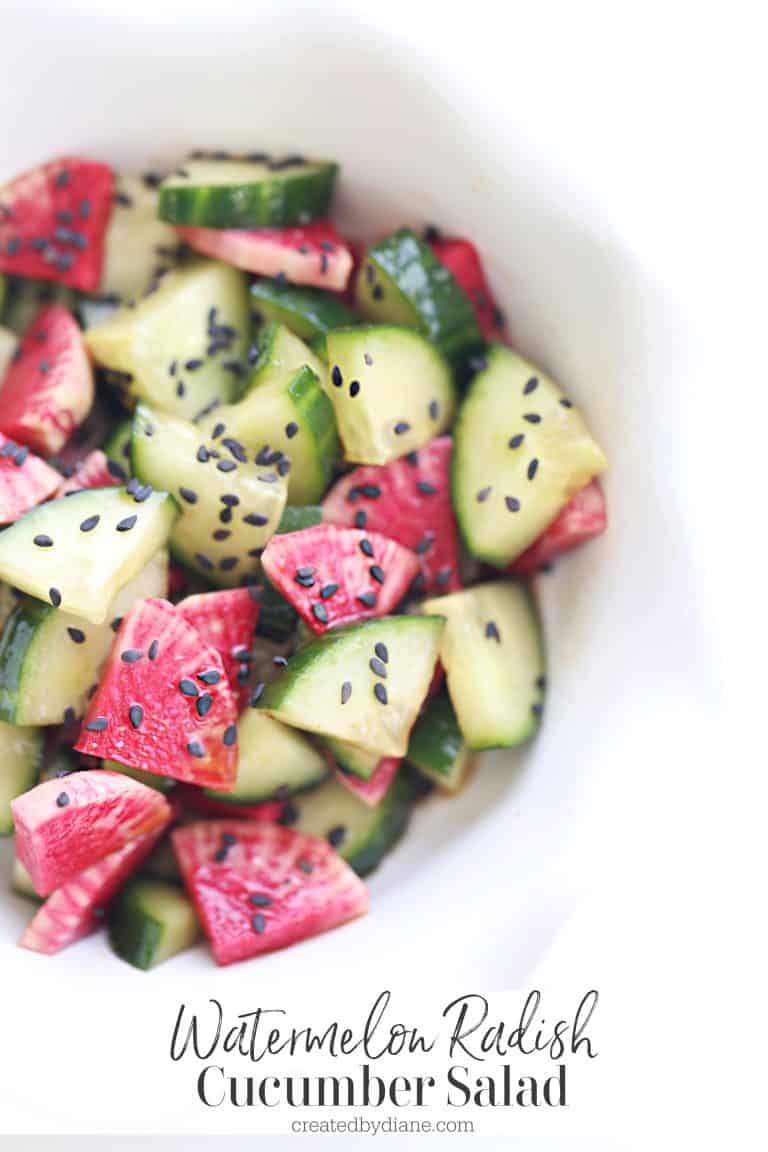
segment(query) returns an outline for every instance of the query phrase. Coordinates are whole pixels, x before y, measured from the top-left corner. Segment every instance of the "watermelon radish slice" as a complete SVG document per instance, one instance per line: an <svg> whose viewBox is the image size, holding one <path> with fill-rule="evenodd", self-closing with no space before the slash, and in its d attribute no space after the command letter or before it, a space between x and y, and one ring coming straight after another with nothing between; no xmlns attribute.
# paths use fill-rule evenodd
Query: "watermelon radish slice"
<svg viewBox="0 0 768 1152"><path fill-rule="evenodd" d="M195 628L206 643L214 647L221 657L230 686L242 707L248 695L249 663L255 629L259 618L261 589L254 587L231 589L200 594L188 597L177 604L177 609L187 622Z"/></svg>
<svg viewBox="0 0 768 1152"><path fill-rule="evenodd" d="M58 452L87 415L93 403L94 389L92 372L79 327L70 313L60 305L54 304L42 310L25 333L0 388L0 432L46 456Z"/></svg>
<svg viewBox="0 0 768 1152"><path fill-rule="evenodd" d="M192 785L177 785L173 794L183 805L185 809L210 817L222 817L234 819L257 820L276 822L281 820L289 806L289 801L269 801L258 804L237 804L212 797Z"/></svg>
<svg viewBox="0 0 768 1152"><path fill-rule="evenodd" d="M456 526L451 500L450 467L452 439L445 436L434 439L417 451L382 466L370 465L358 467L341 478L326 496L323 506L324 518L329 522L382 532L417 554L421 571L416 586L417 591L460 590Z"/></svg>
<svg viewBox="0 0 768 1152"><path fill-rule="evenodd" d="M391 613L404 596L418 570L416 557L398 543L378 533L321 524L301 531L273 536L262 557L263 569L270 581L291 604L315 633L322 634L336 626Z"/></svg>
<svg viewBox="0 0 768 1152"><path fill-rule="evenodd" d="M429 240L430 245L439 262L450 271L469 297L483 335L488 342L499 341L503 342L505 338L504 328L505 322L503 314L496 304L489 288L481 260L475 246L469 240L453 237L438 236Z"/></svg>
<svg viewBox="0 0 768 1152"><path fill-rule="evenodd" d="M38 910L28 925L19 942L20 946L36 952L52 955L95 931L102 925L105 909L132 873L136 870L158 841L166 825L137 838L85 870L55 890Z"/></svg>
<svg viewBox="0 0 768 1152"><path fill-rule="evenodd" d="M122 481L119 475L119 471L101 449L96 449L83 458L75 468L74 473L61 483L56 493L57 498L72 492L80 491L85 489L120 486Z"/></svg>
<svg viewBox="0 0 768 1152"><path fill-rule="evenodd" d="M136 603L124 618L97 691L92 700L75 747L77 751L180 780L228 791L234 786L237 766L237 711L220 656L167 600L147 599Z"/></svg>
<svg viewBox="0 0 768 1152"><path fill-rule="evenodd" d="M603 533L607 526L607 516L605 498L600 482L595 479L578 492L562 509L555 519L536 541L511 564L507 570L514 575L527 575L544 567L558 556Z"/></svg>
<svg viewBox="0 0 768 1152"><path fill-rule="evenodd" d="M166 824L170 817L170 807L161 793L125 775L100 769L81 771L60 779L55 778L44 781L14 800L11 804L16 834L16 855L29 873L38 895L45 896L129 842Z"/></svg>
<svg viewBox="0 0 768 1152"><path fill-rule="evenodd" d="M397 774L402 760L394 756L381 759L372 775L366 780L340 768L335 771L336 779L369 807L376 807L387 793Z"/></svg>
<svg viewBox="0 0 768 1152"><path fill-rule="evenodd" d="M196 251L241 269L267 277L281 277L291 283L302 285L312 285L341 292L346 288L353 265L353 254L329 221L317 221L304 227L237 230L181 227L177 230L186 243Z"/></svg>
<svg viewBox="0 0 768 1152"><path fill-rule="evenodd" d="M182 875L210 941L216 963L224 965L288 946L337 926L367 911L368 895L364 884L326 841L275 824L222 820L193 824L173 830L172 841Z"/></svg>
<svg viewBox="0 0 768 1152"><path fill-rule="evenodd" d="M61 475L38 457L30 453L28 448L6 438L0 434L0 524L12 523L33 507L50 497L57 489L61 482Z"/></svg>
<svg viewBox="0 0 768 1152"><path fill-rule="evenodd" d="M0 272L31 278L56 281L92 293L98 289L103 263L104 237L113 202L113 172L107 165L79 157L62 157L17 177L0 189Z"/></svg>

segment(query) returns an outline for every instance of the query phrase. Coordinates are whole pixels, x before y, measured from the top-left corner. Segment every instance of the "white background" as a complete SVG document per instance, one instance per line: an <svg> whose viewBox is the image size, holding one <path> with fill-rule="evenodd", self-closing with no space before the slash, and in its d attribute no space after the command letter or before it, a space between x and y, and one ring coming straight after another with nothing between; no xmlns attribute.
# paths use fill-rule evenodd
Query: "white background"
<svg viewBox="0 0 768 1152"><path fill-rule="evenodd" d="M569 183L574 212L601 218L671 295L670 323L683 325L674 346L690 426L673 462L649 456L648 468L685 469L688 539L676 542L682 562L691 564L691 586L701 624L701 647L680 661L671 617L668 650L657 654L681 669L667 712L637 704L636 723L596 765L590 803L574 814L574 828L557 852L556 866L576 902L569 919L521 982L550 988L568 1001L574 988L601 988L601 1058L568 1114L506 1119L515 1146L527 1149L764 1147L765 1127L751 1112L761 1096L760 1031L764 882L766 624L765 553L766 230L764 35L755 5L475 3L451 14L445 4L388 3L332 6L427 55L435 85L460 85L466 103L482 110L494 134L500 123L546 143L539 158L541 179ZM122 1020L109 1048L100 1048L108 1033L96 1020L89 1041L69 1030L88 1010L68 1003L51 965L42 972L38 1015L14 1002L14 987L3 988L2 1094L25 1101L27 1123L57 1097L57 1078L72 1075L72 1059L97 1093L114 1077L129 1096L137 1131L172 1131L173 1104L163 1116L161 1080L147 1088L141 1048L128 1020ZM190 4L132 4L125 19L146 21L148 54L156 37L170 38ZM270 19L271 5L250 3L242 17L249 25ZM323 19L318 5L293 5L301 24ZM651 574L660 561L652 545L636 561ZM596 708L595 726L610 725L611 699ZM712 691L700 696L701 670L694 662L706 662ZM85 19L91 4L72 3L70 19ZM639 621L664 607L636 602ZM152 1053L146 1064L160 1078L163 1063ZM95 1130L104 1130L103 1111L94 1100ZM649 751L640 766L632 752L636 741ZM366 96L357 90L349 96L359 115ZM149 12L162 15L163 29L151 31ZM234 19L234 6L221 4L221 19ZM105 1008L108 989L98 989L98 1005ZM147 1029L166 1035L155 1018ZM316 1138L311 1148L337 1147Z"/></svg>

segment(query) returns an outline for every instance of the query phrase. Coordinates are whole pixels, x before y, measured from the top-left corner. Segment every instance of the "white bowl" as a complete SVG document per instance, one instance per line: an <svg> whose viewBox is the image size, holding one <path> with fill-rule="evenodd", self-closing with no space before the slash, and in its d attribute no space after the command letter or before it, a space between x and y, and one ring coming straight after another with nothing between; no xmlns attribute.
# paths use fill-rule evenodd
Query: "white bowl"
<svg viewBox="0 0 768 1152"><path fill-rule="evenodd" d="M589 853L581 830L594 827L594 813L631 824L631 801L622 813L609 813L589 782L622 773L628 796L653 776L654 747L673 732L683 666L689 692L709 690L705 660L695 668L704 600L695 557L705 535L691 540L691 517L702 527L685 467L697 414L681 420L694 385L685 343L690 318L671 289L678 263L663 293L652 280L661 242L657 231L642 260L637 197L617 202L618 176L593 135L589 153L575 107L524 54L488 44L488 75L478 75L462 60L460 32L452 31L453 70L444 43L430 48L417 13L389 39L359 25L340 4L320 14L293 3L246 13L229 0L205 7L163 5L154 17L82 0L66 8L30 3L19 9L0 83L6 118L0 168L3 177L56 153L81 150L135 169L195 147L284 148L337 157L342 165L340 212L352 231L372 231L403 222L433 222L476 240L518 347L556 376L577 399L612 463L606 481L610 526L606 537L561 562L540 583L546 621L551 683L542 733L525 752L488 754L468 789L455 800L433 799L417 813L408 836L371 879L371 914L312 942L229 969L216 984L232 990L296 986L321 972L377 982L435 974L511 986L524 979L564 919L580 876L565 874L563 862ZM14 948L30 910L24 900L0 894L0 967L23 986L61 980L71 989L108 985L123 1012L138 1010L148 982L177 998L208 994L215 966L203 946L144 976L112 957L103 936L92 938L49 960ZM579 167L576 145L590 161Z"/></svg>

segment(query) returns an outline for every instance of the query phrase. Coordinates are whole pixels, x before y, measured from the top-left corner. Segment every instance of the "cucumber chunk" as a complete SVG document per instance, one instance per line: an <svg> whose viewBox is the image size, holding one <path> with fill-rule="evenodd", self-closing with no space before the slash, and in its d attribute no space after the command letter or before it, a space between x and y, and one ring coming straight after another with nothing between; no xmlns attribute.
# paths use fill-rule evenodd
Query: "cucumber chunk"
<svg viewBox="0 0 768 1152"><path fill-rule="evenodd" d="M140 296L156 277L165 273L178 262L181 250L178 237L173 227L158 218L158 189L139 175L119 175L116 179L114 206L105 235L104 265L98 293L103 297L115 297L123 301Z"/></svg>
<svg viewBox="0 0 768 1152"><path fill-rule="evenodd" d="M449 694L467 745L474 749L515 746L530 738L538 728L542 711L545 665L540 625L533 600L526 587L510 582L495 582L425 601L422 609L447 619L439 656L445 668Z"/></svg>
<svg viewBox="0 0 768 1152"><path fill-rule="evenodd" d="M455 391L450 369L438 350L422 334L407 328L372 325L330 332L326 339L330 372L326 387L333 403L346 459L359 463L383 464L417 449L447 428L451 423L455 407Z"/></svg>
<svg viewBox="0 0 768 1152"><path fill-rule="evenodd" d="M200 424L201 430L209 433L216 423L223 423L227 436L233 436L261 460L270 460L279 473L287 475L288 499L298 505L316 501L324 494L339 454L339 446L333 407L319 380L326 374L322 364L300 340L282 326L274 325L267 330L262 355L251 379L247 394L239 403L218 408Z"/></svg>
<svg viewBox="0 0 768 1152"><path fill-rule="evenodd" d="M126 419L117 424L105 442L103 448L105 455L122 469L128 478L131 473L131 458L132 420Z"/></svg>
<svg viewBox="0 0 768 1152"><path fill-rule="evenodd" d="M174 225L193 225L217 228L253 228L302 224L327 216L337 175L337 165L329 162L289 158L285 161L249 162L245 160L192 160L167 178L160 187L159 216Z"/></svg>
<svg viewBox="0 0 768 1152"><path fill-rule="evenodd" d="M256 634L273 640L282 641L289 637L295 629L298 617L296 611L274 587L265 576L261 576L263 589L261 607ZM318 506L307 506L299 507L286 505L276 533L300 531L305 528L314 526L322 522L323 516L322 508Z"/></svg>
<svg viewBox="0 0 768 1152"><path fill-rule="evenodd" d="M245 391L250 392L258 386L291 379L300 368L307 366L320 378L323 374L323 365L321 360L315 355L304 341L297 336L284 324L274 322L265 326L260 332L258 346L258 358L251 371Z"/></svg>
<svg viewBox="0 0 768 1152"><path fill-rule="evenodd" d="M323 336L332 329L353 326L359 322L359 317L334 294L317 288L295 286L268 279L258 279L252 283L250 291L258 314L265 319L283 324L302 340L311 341Z"/></svg>
<svg viewBox="0 0 768 1152"><path fill-rule="evenodd" d="M199 935L199 924L191 901L178 887L161 881L138 878L129 882L110 914L109 921L110 942L117 955L138 969L147 970L193 946Z"/></svg>
<svg viewBox="0 0 768 1152"><path fill-rule="evenodd" d="M468 550L478 557L498 566L506 566L529 546L547 528L570 498L608 465L605 456L591 436L580 414L551 379L508 348L497 344L488 351L486 366L473 380L456 422L452 463L452 488L457 520Z"/></svg>
<svg viewBox="0 0 768 1152"><path fill-rule="evenodd" d="M247 709L238 723L238 771L234 789L225 793L210 789L205 790L207 795L235 804L251 804L273 799L281 799L315 786L328 775L328 766L324 757L302 734L257 710Z"/></svg>
<svg viewBox="0 0 768 1152"><path fill-rule="evenodd" d="M365 780L369 779L375 771L381 759L376 753L367 751L349 742L332 738L326 738L324 743L336 762L342 770Z"/></svg>
<svg viewBox="0 0 768 1152"><path fill-rule="evenodd" d="M182 511L170 537L171 549L178 560L218 586L234 587L258 573L261 552L278 525L286 500L286 483L273 469L242 462L237 456L244 455L238 445L232 452L225 432L217 423L206 437L197 426L139 404L133 421L132 462L136 477L156 487L168 486Z"/></svg>
<svg viewBox="0 0 768 1152"><path fill-rule="evenodd" d="M84 339L96 363L107 370L107 379L118 385L128 399L146 399L159 408L190 420L217 402L227 402L235 398L249 341L250 324L245 277L238 270L210 261L200 261L170 272L133 307L121 308L100 325L88 329Z"/></svg>
<svg viewBox="0 0 768 1152"><path fill-rule="evenodd" d="M439 262L428 244L409 229L403 229L370 247L361 265L356 282L356 304L364 317L375 322L406 325L416 328L431 340L455 368L460 368L472 353L483 348L483 339L470 299L447 268Z"/></svg>
<svg viewBox="0 0 768 1152"><path fill-rule="evenodd" d="M43 752L43 734L35 728L19 727L0 722L0 836L10 835L13 831L13 821L10 802L36 785L42 764Z"/></svg>
<svg viewBox="0 0 768 1152"><path fill-rule="evenodd" d="M409 734L432 678L444 624L439 617L402 616L385 618L334 630L298 650L279 679L267 686L259 705L285 723L326 736L347 740L381 757L405 755ZM373 658L386 666L386 677L379 676L370 665ZM376 649L387 652L386 662Z"/></svg>
<svg viewBox="0 0 768 1152"><path fill-rule="evenodd" d="M406 766L402 766L388 791L377 807L369 807L342 785L332 778L313 791L291 802L292 814L298 818L290 825L305 833L327 839L360 876L365 876L372 872L405 832L416 795L416 790Z"/></svg>
<svg viewBox="0 0 768 1152"><path fill-rule="evenodd" d="M47 603L97 624L103 623L119 590L137 575L166 543L178 511L173 500L165 491L154 491L139 504L124 488L97 488L84 490L36 507L0 534L0 576L14 586Z"/></svg>
<svg viewBox="0 0 768 1152"><path fill-rule="evenodd" d="M455 792L462 784L472 756L465 742L449 697L447 692L442 692L429 701L413 728L409 742L407 760L423 774L449 792Z"/></svg>
<svg viewBox="0 0 768 1152"><path fill-rule="evenodd" d="M16 605L0 635L0 719L19 725L46 725L72 722L85 712L90 691L95 685L114 640L113 626L136 600L152 596L165 596L167 590L168 564L167 552L160 550L138 575L123 586L110 606L107 623L99 624L86 623L77 617L30 597L23 597Z"/></svg>

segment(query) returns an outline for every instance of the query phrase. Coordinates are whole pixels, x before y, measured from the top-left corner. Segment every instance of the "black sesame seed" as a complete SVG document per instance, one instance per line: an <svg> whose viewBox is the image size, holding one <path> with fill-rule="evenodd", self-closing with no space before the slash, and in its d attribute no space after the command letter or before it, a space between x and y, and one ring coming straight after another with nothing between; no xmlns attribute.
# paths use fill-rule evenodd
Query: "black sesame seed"
<svg viewBox="0 0 768 1152"><path fill-rule="evenodd" d="M362 529L366 526L367 518L367 513L361 509L356 512L354 518L354 526L358 529Z"/></svg>
<svg viewBox="0 0 768 1152"><path fill-rule="evenodd" d="M185 677L180 680L178 685L179 689L184 695L192 697L197 697L200 691L194 681L187 677Z"/></svg>
<svg viewBox="0 0 768 1152"><path fill-rule="evenodd" d="M334 365L332 369L331 376L332 383L337 387L341 387L343 384L343 377L339 365Z"/></svg>
<svg viewBox="0 0 768 1152"><path fill-rule="evenodd" d="M257 705L263 694L265 689L265 684L260 681L253 689L250 696L249 703L250 707L255 707Z"/></svg>
<svg viewBox="0 0 768 1152"><path fill-rule="evenodd" d="M227 529L218 529L213 532L213 539L218 542L223 541L227 539L231 536L231 531Z"/></svg>
<svg viewBox="0 0 768 1152"><path fill-rule="evenodd" d="M258 907L267 907L272 905L273 901L269 896L262 894L252 894L249 898L250 903Z"/></svg>
<svg viewBox="0 0 768 1152"><path fill-rule="evenodd" d="M512 449L517 449L523 444L525 437L523 433L512 436L508 442L508 447Z"/></svg>
<svg viewBox="0 0 768 1152"><path fill-rule="evenodd" d="M285 433L287 438L291 439L297 434L299 430L299 426L296 422L290 421L285 427Z"/></svg>
<svg viewBox="0 0 768 1152"><path fill-rule="evenodd" d="M543 706L539 703L534 703L531 707L531 711L535 717L541 717L543 713Z"/></svg>
<svg viewBox="0 0 768 1152"><path fill-rule="evenodd" d="M396 435L401 435L406 433L410 430L411 426L408 422L400 421L395 424L393 430Z"/></svg>
<svg viewBox="0 0 768 1152"><path fill-rule="evenodd" d="M179 492L183 500L190 504L195 504L199 498L197 494L194 490L183 486L179 488Z"/></svg>
<svg viewBox="0 0 768 1152"><path fill-rule="evenodd" d="M113 477L119 480L124 480L126 477L126 473L123 467L118 462L111 459L107 459L107 469ZM94 519L98 522L98 516Z"/></svg>
<svg viewBox="0 0 768 1152"><path fill-rule="evenodd" d="M228 493L229 494L224 494L219 497L220 502L227 506L234 507L240 505L240 498L236 494Z"/></svg>
<svg viewBox="0 0 768 1152"><path fill-rule="evenodd" d="M159 644L157 640L153 640L150 645L148 651L148 656L149 660L154 661L158 653L159 648Z"/></svg>
<svg viewBox="0 0 768 1152"><path fill-rule="evenodd" d="M572 408L574 403L568 399L564 397L560 399L560 404L565 408Z"/></svg>
<svg viewBox="0 0 768 1152"><path fill-rule="evenodd" d="M219 471L223 473L228 473L236 469L237 466L235 462L236 461L224 459L218 461L216 466Z"/></svg>
<svg viewBox="0 0 768 1152"><path fill-rule="evenodd" d="M76 714L74 708L70 707L65 708L63 715L63 724L67 727L72 726L76 720Z"/></svg>
<svg viewBox="0 0 768 1152"><path fill-rule="evenodd" d="M197 674L197 679L208 685L214 685L220 682L221 676L219 672L213 668Z"/></svg>
<svg viewBox="0 0 768 1152"><path fill-rule="evenodd" d="M191 358L185 362L184 368L188 371L194 371L203 366L204 362L203 358Z"/></svg>
<svg viewBox="0 0 768 1152"><path fill-rule="evenodd" d="M387 664L389 660L389 656L387 646L382 642L376 642L374 649L375 653L384 664Z"/></svg>
<svg viewBox="0 0 768 1152"><path fill-rule="evenodd" d="M68 627L67 632L74 643L79 644L85 643L86 635L81 629L74 627Z"/></svg>
<svg viewBox="0 0 768 1152"><path fill-rule="evenodd" d="M364 607L371 608L375 607L377 602L376 592L371 591L367 591L357 595L357 599Z"/></svg>
<svg viewBox="0 0 768 1152"><path fill-rule="evenodd" d="M60 591L55 587L51 587L49 590L49 596L51 603L54 607L59 607L62 601L62 597Z"/></svg>
<svg viewBox="0 0 768 1152"><path fill-rule="evenodd" d="M230 453L235 459L241 463L247 463L247 457L244 449L241 443L232 437L226 437L222 439L222 445L227 448Z"/></svg>
<svg viewBox="0 0 768 1152"><path fill-rule="evenodd" d="M489 621L485 627L485 637L489 639L494 639L497 643L501 643L501 639L498 627L494 621Z"/></svg>
<svg viewBox="0 0 768 1152"><path fill-rule="evenodd" d="M320 591L320 595L322 599L327 599L333 596L338 591L338 584L334 583L330 583L323 586Z"/></svg>
<svg viewBox="0 0 768 1152"><path fill-rule="evenodd" d="M148 499L152 495L153 489L149 483L138 487L134 493L133 497L135 503L142 503Z"/></svg>
<svg viewBox="0 0 768 1152"><path fill-rule="evenodd" d="M53 540L50 536L43 534L38 534L33 538L33 542L36 546L46 548L53 546Z"/></svg>
<svg viewBox="0 0 768 1152"><path fill-rule="evenodd" d="M380 704L385 705L388 703L388 698L386 688L383 683L377 682L374 686L373 692L375 697Z"/></svg>
<svg viewBox="0 0 768 1152"><path fill-rule="evenodd" d="M198 740L193 740L188 742L187 747L189 754L197 758L201 758L205 755L203 747Z"/></svg>
<svg viewBox="0 0 768 1152"><path fill-rule="evenodd" d="M450 580L452 572L452 569L449 565L440 569L437 573L435 579L435 583L440 587L445 586Z"/></svg>
<svg viewBox="0 0 768 1152"><path fill-rule="evenodd" d="M438 489L428 481L420 480L417 483L417 489L421 494L430 495L437 494Z"/></svg>
<svg viewBox="0 0 768 1152"><path fill-rule="evenodd" d="M206 555L202 553L195 553L194 556L195 561L203 568L207 571L212 571L214 567L213 561Z"/></svg>
<svg viewBox="0 0 768 1152"><path fill-rule="evenodd" d="M58 794L56 799L56 803L58 807L63 808L69 804L70 800L69 796L66 792L62 792Z"/></svg>
<svg viewBox="0 0 768 1152"><path fill-rule="evenodd" d="M342 825L337 825L330 830L327 836L328 843L335 848L339 847L346 837L346 828Z"/></svg>
<svg viewBox="0 0 768 1152"><path fill-rule="evenodd" d="M132 515L121 520L116 526L117 531L122 532L131 530L135 525L137 521L137 515Z"/></svg>
<svg viewBox="0 0 768 1152"><path fill-rule="evenodd" d="M314 586L315 582L314 577L310 576L295 576L293 580L301 586L306 588L310 588Z"/></svg>
<svg viewBox="0 0 768 1152"><path fill-rule="evenodd" d="M279 475L284 477L290 472L291 468L291 461L286 458L280 461L277 465L277 470Z"/></svg>
<svg viewBox="0 0 768 1152"><path fill-rule="evenodd" d="M542 675L536 678L535 683L535 687L543 691L546 687L546 677Z"/></svg>
<svg viewBox="0 0 768 1152"><path fill-rule="evenodd" d="M129 719L131 724L134 729L138 730L142 724L143 718L143 710L139 704L132 704L129 710Z"/></svg>
<svg viewBox="0 0 768 1152"><path fill-rule="evenodd" d="M221 436L225 429L225 425L219 421L214 427L211 435L214 440Z"/></svg>
<svg viewBox="0 0 768 1152"><path fill-rule="evenodd" d="M219 569L223 571L231 571L236 567L239 561L239 556L229 556L222 558L219 562Z"/></svg>
<svg viewBox="0 0 768 1152"><path fill-rule="evenodd" d="M227 506L219 513L219 518L220 522L226 524L231 523L233 516L231 507Z"/></svg>
<svg viewBox="0 0 768 1152"><path fill-rule="evenodd" d="M316 570L313 566L302 566L296 570L296 575L300 577L306 577L314 575Z"/></svg>
<svg viewBox="0 0 768 1152"><path fill-rule="evenodd" d="M491 493L492 489L490 485L479 490L476 495L476 500L481 503L485 501Z"/></svg>
<svg viewBox="0 0 768 1152"><path fill-rule="evenodd" d="M233 724L228 726L223 735L223 742L225 746L232 746L237 740L237 726Z"/></svg>
<svg viewBox="0 0 768 1152"><path fill-rule="evenodd" d="M373 484L364 484L359 487L360 494L371 499L378 499L381 495L381 490L380 486Z"/></svg>
<svg viewBox="0 0 768 1152"><path fill-rule="evenodd" d="M260 935L265 931L267 924L265 917L260 913L255 913L252 919L252 925L255 932Z"/></svg>
<svg viewBox="0 0 768 1152"><path fill-rule="evenodd" d="M258 513L250 513L243 517L243 522L252 526L265 526L268 522L268 517Z"/></svg>
<svg viewBox="0 0 768 1152"><path fill-rule="evenodd" d="M523 395L528 395L532 393L538 386L539 382L537 377L531 377L526 383L523 390Z"/></svg>
<svg viewBox="0 0 768 1152"><path fill-rule="evenodd" d="M221 840L222 844L228 847L232 847L237 844L237 837L235 834L228 832L223 832L221 835Z"/></svg>
<svg viewBox="0 0 768 1152"><path fill-rule="evenodd" d="M380 565L374 564L369 569L370 574L373 579L380 584L383 584L385 580L385 574Z"/></svg>
<svg viewBox="0 0 768 1152"><path fill-rule="evenodd" d="M352 692L352 683L346 680L341 687L341 704L343 705L347 703L351 696Z"/></svg>
<svg viewBox="0 0 768 1152"><path fill-rule="evenodd" d="M124 650L121 654L121 660L126 663L131 664L135 663L141 659L143 655L141 650L133 648Z"/></svg>
<svg viewBox="0 0 768 1152"><path fill-rule="evenodd" d="M227 846L223 846L214 853L213 858L215 862L223 862L226 860L229 853L229 849Z"/></svg>
<svg viewBox="0 0 768 1152"><path fill-rule="evenodd" d="M520 502L517 498L510 496L505 496L505 504L508 510L512 512L516 512L520 510Z"/></svg>
<svg viewBox="0 0 768 1152"><path fill-rule="evenodd" d="M419 460L417 451L413 451L406 454L404 458L410 465L414 466L418 466Z"/></svg>
<svg viewBox="0 0 768 1152"><path fill-rule="evenodd" d="M525 413L523 419L527 422L533 424L537 424L541 422L541 416L536 413Z"/></svg>
<svg viewBox="0 0 768 1152"><path fill-rule="evenodd" d="M13 464L18 467L20 467L26 462L29 452L29 450L25 445L15 453L13 457Z"/></svg>
<svg viewBox="0 0 768 1152"><path fill-rule="evenodd" d="M197 698L195 706L198 715L202 718L204 718L210 710L213 705L213 697L208 693L204 693Z"/></svg>
<svg viewBox="0 0 768 1152"><path fill-rule="evenodd" d="M532 482L535 477L538 469L539 463L538 458L534 458L528 463L527 474L528 480Z"/></svg>
<svg viewBox="0 0 768 1152"><path fill-rule="evenodd" d="M328 614L327 610L323 604L319 602L317 602L312 605L312 613L317 620L324 624L328 622Z"/></svg>
<svg viewBox="0 0 768 1152"><path fill-rule="evenodd" d="M429 405L428 410L430 418L434 421L438 420L439 414L439 406L438 401L432 400Z"/></svg>
<svg viewBox="0 0 768 1152"><path fill-rule="evenodd" d="M86 731L97 732L103 732L108 726L108 721L106 717L101 716L97 716L94 720L85 725Z"/></svg>
<svg viewBox="0 0 768 1152"><path fill-rule="evenodd" d="M349 395L354 398L360 391L360 383L358 380L354 380L350 383L349 390Z"/></svg>
<svg viewBox="0 0 768 1152"><path fill-rule="evenodd" d="M374 557L374 549L369 539L364 537L359 543L359 548L364 555L370 558Z"/></svg>
<svg viewBox="0 0 768 1152"><path fill-rule="evenodd" d="M378 300L382 299L384 294L382 286L379 284L374 284L372 291L372 295L373 299Z"/></svg>
<svg viewBox="0 0 768 1152"><path fill-rule="evenodd" d="M314 869L314 865L309 861L303 858L297 859L297 866L300 870L306 874L311 874Z"/></svg>
<svg viewBox="0 0 768 1152"><path fill-rule="evenodd" d="M383 679L387 679L387 670L383 662L376 657L372 657L369 662L369 667L375 674Z"/></svg>
<svg viewBox="0 0 768 1152"><path fill-rule="evenodd" d="M199 462L206 462L209 460L210 456L208 449L204 445L200 445L197 451L196 457Z"/></svg>

